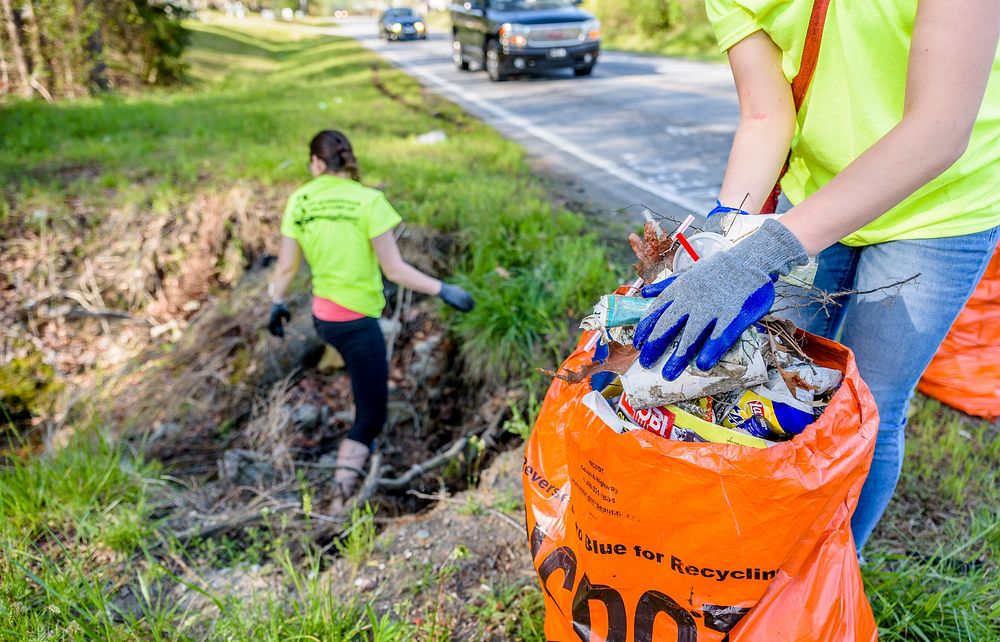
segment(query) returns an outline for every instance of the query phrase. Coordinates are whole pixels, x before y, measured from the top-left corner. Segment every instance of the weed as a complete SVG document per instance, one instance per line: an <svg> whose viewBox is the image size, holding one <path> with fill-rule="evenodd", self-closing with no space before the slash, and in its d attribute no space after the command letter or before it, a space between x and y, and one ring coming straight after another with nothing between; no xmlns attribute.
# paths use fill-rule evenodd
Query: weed
<svg viewBox="0 0 1000 642"><path fill-rule="evenodd" d="M340 555L346 559L357 569L368 559L375 548L377 535L374 519L375 511L367 501L363 506L354 508L351 514L349 526L344 530L339 539L335 544L336 549Z"/></svg>
<svg viewBox="0 0 1000 642"><path fill-rule="evenodd" d="M540 404L534 390L529 390L528 398L525 405L515 401L510 401L509 404L511 411L511 418L505 421L503 427L505 431L511 433L520 437L522 441L526 441L530 435L534 422L540 409Z"/></svg>
<svg viewBox="0 0 1000 642"><path fill-rule="evenodd" d="M542 622L544 607L539 591L533 586L527 587L522 584L494 586L483 585L483 594L466 608L478 622L480 639L500 639L530 642L541 642L545 640Z"/></svg>
<svg viewBox="0 0 1000 642"><path fill-rule="evenodd" d="M523 507L523 501L521 497L516 495L512 492L508 491L498 496L495 500L493 506L496 509L506 513L518 511Z"/></svg>
<svg viewBox="0 0 1000 642"><path fill-rule="evenodd" d="M466 496L465 502L458 510L460 514L468 516L481 516L484 512L484 507L471 493Z"/></svg>

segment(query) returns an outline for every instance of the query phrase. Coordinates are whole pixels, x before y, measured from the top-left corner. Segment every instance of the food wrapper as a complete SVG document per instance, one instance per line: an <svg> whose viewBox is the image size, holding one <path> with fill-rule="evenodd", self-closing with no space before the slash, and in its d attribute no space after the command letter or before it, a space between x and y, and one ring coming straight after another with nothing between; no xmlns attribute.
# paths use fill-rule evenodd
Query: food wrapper
<svg viewBox="0 0 1000 642"><path fill-rule="evenodd" d="M743 393L736 404L723 419L723 425L734 429L739 428L757 436L768 437L771 432L774 436L783 437L801 433L806 427L814 422L811 406L802 403L788 395L778 395L761 385Z"/></svg>
<svg viewBox="0 0 1000 642"><path fill-rule="evenodd" d="M638 428L646 430L662 437L676 441L697 442L707 442L695 431L678 426L675 421L675 415L665 408L634 409L628 402L627 395L623 394L618 403L618 416L624 420L633 424Z"/></svg>
<svg viewBox="0 0 1000 642"><path fill-rule="evenodd" d="M619 402L618 417L624 421L631 422L640 428L675 441L728 443L758 448L763 448L773 445L772 442L708 422L673 405L654 408L636 409L630 403L627 394L623 394Z"/></svg>
<svg viewBox="0 0 1000 642"><path fill-rule="evenodd" d="M674 382L663 379L662 370L673 349L668 349L657 363L646 370L636 360L621 377L621 383L633 407L638 409L655 407L686 400L695 399L725 392L750 388L768 382L767 368L762 355L759 331L751 327L740 338L715 367L708 371L701 371L691 364Z"/></svg>
<svg viewBox="0 0 1000 642"><path fill-rule="evenodd" d="M633 326L637 324L653 303L654 299L614 294L602 296L599 301L594 307L592 314L585 317L581 323L581 329L588 330L604 330L626 326Z"/></svg>
<svg viewBox="0 0 1000 642"><path fill-rule="evenodd" d="M610 429L615 432L621 434L636 429L636 425L618 416L600 392L592 391L582 397L581 402L587 408Z"/></svg>
<svg viewBox="0 0 1000 642"><path fill-rule="evenodd" d="M797 375L808 385L814 388L811 393L809 400L814 396L820 396L834 391L840 384L843 378L843 374L835 369L803 363L786 367L785 371ZM802 390L798 389L795 396L801 398L799 394Z"/></svg>

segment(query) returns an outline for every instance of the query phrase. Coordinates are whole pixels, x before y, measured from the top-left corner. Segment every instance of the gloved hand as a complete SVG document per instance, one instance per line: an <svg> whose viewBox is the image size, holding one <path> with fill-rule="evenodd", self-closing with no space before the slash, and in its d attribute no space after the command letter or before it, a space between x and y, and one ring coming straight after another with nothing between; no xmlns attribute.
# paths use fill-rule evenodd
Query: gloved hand
<svg viewBox="0 0 1000 642"><path fill-rule="evenodd" d="M281 338L285 337L284 323L291 320L291 315L284 303L273 303L271 307L270 319L268 325L268 330L273 336Z"/></svg>
<svg viewBox="0 0 1000 642"><path fill-rule="evenodd" d="M664 366L662 373L667 380L675 380L697 354L695 364L699 369L707 370L715 366L745 330L769 311L774 301L774 282L779 274L787 274L793 267L805 264L809 258L800 241L778 220L767 220L756 232L732 248L696 262L691 269L643 289L642 296L656 296L656 300L637 326L634 347L640 348L639 363L648 369L659 360L673 341L679 337L679 344Z"/></svg>
<svg viewBox="0 0 1000 642"><path fill-rule="evenodd" d="M735 208L722 205L718 198L715 207L706 214L706 221L703 227L703 231L708 232L713 232L718 234L725 235L721 223L726 214L734 213L742 215L749 215L749 213L739 208Z"/></svg>
<svg viewBox="0 0 1000 642"><path fill-rule="evenodd" d="M459 286L446 283L442 283L441 289L438 296L446 303L457 310L464 312L469 312L475 307L475 301L471 295L465 290Z"/></svg>

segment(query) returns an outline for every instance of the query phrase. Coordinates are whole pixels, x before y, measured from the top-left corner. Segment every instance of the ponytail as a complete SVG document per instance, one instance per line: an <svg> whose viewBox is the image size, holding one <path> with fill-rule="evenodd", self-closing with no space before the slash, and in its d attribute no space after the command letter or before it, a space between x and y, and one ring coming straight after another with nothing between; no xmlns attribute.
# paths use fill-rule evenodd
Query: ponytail
<svg viewBox="0 0 1000 642"><path fill-rule="evenodd" d="M324 130L315 135L310 144L310 153L325 162L329 171L347 174L353 181L360 181L360 174L357 161L350 143L345 135L339 131L333 130Z"/></svg>

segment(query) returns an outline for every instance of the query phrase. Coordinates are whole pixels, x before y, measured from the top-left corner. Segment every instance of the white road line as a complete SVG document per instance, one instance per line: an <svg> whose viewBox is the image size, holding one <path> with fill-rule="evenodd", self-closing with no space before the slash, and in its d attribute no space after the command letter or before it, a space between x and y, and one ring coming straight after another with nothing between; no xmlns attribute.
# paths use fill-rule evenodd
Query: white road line
<svg viewBox="0 0 1000 642"><path fill-rule="evenodd" d="M672 189L646 181L612 161L598 156L528 120L482 98L443 78L416 65L400 60L394 55L369 47L395 65L437 87L459 99L472 104L494 116L500 121L516 127L589 165L662 200L678 206L691 213L700 214L706 209L705 204L687 198ZM359 39L362 44L366 44L363 40Z"/></svg>

